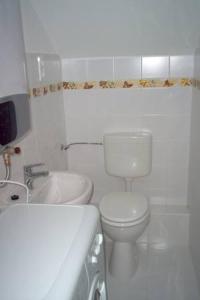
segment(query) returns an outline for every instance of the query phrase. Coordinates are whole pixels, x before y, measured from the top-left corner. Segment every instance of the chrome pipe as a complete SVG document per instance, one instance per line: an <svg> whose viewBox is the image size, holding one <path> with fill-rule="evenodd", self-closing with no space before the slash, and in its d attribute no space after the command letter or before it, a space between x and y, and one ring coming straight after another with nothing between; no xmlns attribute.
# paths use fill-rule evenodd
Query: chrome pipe
<svg viewBox="0 0 200 300"><path fill-rule="evenodd" d="M73 143L72 143L65 145L62 144L61 146L61 150L68 150L71 146L80 145L101 145L102 147L103 143L99 142L75 142Z"/></svg>

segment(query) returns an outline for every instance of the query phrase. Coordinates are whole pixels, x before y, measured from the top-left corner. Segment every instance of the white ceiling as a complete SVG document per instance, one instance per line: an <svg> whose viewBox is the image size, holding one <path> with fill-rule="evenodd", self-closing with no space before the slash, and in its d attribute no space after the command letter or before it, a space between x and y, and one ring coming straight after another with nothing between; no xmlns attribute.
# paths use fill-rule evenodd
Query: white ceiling
<svg viewBox="0 0 200 300"><path fill-rule="evenodd" d="M36 49L45 48L45 43L48 43L48 49L53 49L63 57L115 56L134 55L141 54L145 55L168 54L182 54L193 53L194 49L198 46L200 34L200 0L194 0L97 0L21 0L25 31L26 31L26 45L29 51L35 51Z"/></svg>

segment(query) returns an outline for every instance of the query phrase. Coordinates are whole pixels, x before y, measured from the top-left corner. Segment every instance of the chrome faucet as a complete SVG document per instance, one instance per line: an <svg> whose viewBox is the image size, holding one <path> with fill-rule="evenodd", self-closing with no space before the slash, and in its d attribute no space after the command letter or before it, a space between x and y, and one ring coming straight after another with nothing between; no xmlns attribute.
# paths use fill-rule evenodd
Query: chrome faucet
<svg viewBox="0 0 200 300"><path fill-rule="evenodd" d="M35 172L34 173L32 169L35 167L43 166L45 164L41 163L36 163L38 164L33 164L24 166L24 181L28 188L31 190L33 189L33 183L34 179L39 178L37 177L47 176L49 175L49 171L45 171Z"/></svg>

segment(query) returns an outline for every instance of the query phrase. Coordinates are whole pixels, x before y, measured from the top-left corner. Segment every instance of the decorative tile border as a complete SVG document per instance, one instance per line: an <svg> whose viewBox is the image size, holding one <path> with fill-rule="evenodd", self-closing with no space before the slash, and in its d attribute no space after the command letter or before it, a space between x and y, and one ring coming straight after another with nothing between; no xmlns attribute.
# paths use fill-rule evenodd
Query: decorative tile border
<svg viewBox="0 0 200 300"><path fill-rule="evenodd" d="M186 87L195 86L200 88L200 80L196 80L188 78L177 78L173 79L152 79L130 80L123 80L109 81L111 80L103 81L97 81L77 82L73 82L67 81L51 84L44 86L30 89L30 96L35 97L44 96L50 93L57 92L63 90L77 90L100 89L106 89L127 88L131 89L136 88L158 88L181 87Z"/></svg>
<svg viewBox="0 0 200 300"><path fill-rule="evenodd" d="M29 90L29 92L30 96L35 97L44 96L50 93L61 91L63 87L63 82L57 82L59 83L54 83L44 86L33 88Z"/></svg>
<svg viewBox="0 0 200 300"><path fill-rule="evenodd" d="M153 87L151 88L164 87L170 87L179 86L184 87L193 85L192 84L192 80L188 78L180 78L176 79L153 79L131 80L125 80L109 81L111 80L105 81L99 81L77 82L63 82L63 87L65 90L82 89L102 89L123 88L148 88Z"/></svg>

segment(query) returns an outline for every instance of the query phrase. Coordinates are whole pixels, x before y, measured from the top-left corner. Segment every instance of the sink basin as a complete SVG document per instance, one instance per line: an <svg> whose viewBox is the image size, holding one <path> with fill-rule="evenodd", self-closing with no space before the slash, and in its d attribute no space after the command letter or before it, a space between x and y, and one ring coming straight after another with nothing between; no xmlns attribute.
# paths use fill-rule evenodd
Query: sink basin
<svg viewBox="0 0 200 300"><path fill-rule="evenodd" d="M61 204L87 204L90 200L92 195L93 187L92 181L86 176L75 173L65 171L61 172L50 172L49 176L44 179L40 178L36 179L34 183L35 187L32 194L30 198L30 202L35 203ZM43 181L41 184L41 179Z"/></svg>

